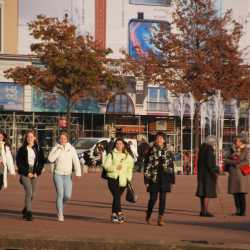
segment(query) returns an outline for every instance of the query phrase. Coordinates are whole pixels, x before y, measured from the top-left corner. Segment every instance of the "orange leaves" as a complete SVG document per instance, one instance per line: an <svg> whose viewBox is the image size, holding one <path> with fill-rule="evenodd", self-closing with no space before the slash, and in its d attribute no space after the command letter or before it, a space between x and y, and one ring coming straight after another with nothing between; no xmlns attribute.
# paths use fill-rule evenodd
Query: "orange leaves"
<svg viewBox="0 0 250 250"><path fill-rule="evenodd" d="M117 86L121 87L122 83L121 77L115 74L107 65L107 56L111 53L111 49L101 49L91 36L81 36L76 34L76 27L65 17L62 21L57 18L51 18L44 16L38 16L36 20L30 23L29 26L31 33L38 42L31 45L31 49L40 61L42 67L33 66L19 67L9 70L5 72L6 77L14 79L17 82L24 85L29 84L47 91L55 91L66 98L71 106L82 97L87 97L104 98L108 96L111 90Z"/></svg>

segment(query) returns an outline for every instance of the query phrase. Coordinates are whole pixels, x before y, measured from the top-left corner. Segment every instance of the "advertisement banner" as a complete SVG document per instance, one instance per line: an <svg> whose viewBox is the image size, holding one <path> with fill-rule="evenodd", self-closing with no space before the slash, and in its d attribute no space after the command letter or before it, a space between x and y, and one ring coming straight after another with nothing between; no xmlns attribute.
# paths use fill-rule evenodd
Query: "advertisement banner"
<svg viewBox="0 0 250 250"><path fill-rule="evenodd" d="M15 83L0 82L0 103L1 109L8 110L23 110L24 106L24 90L23 86L19 85Z"/></svg>
<svg viewBox="0 0 250 250"><path fill-rule="evenodd" d="M130 4L134 4L147 5L152 5L165 6L169 6L171 1L172 0L130 0Z"/></svg>
<svg viewBox="0 0 250 250"><path fill-rule="evenodd" d="M162 27L167 30L170 26L167 22L142 20L131 20L129 24L129 55L135 59L139 59L141 57L145 57L151 52L158 56L160 56L161 52L156 46L153 42L154 39L157 34L161 29Z"/></svg>
<svg viewBox="0 0 250 250"><path fill-rule="evenodd" d="M33 88L32 91L32 111L37 112L66 112L67 108L67 106L65 98L55 93L47 92L45 92L39 89ZM72 112L85 113L101 113L100 108L98 104L99 103L94 100L88 99L89 100L84 99L86 100L81 100L73 107Z"/></svg>

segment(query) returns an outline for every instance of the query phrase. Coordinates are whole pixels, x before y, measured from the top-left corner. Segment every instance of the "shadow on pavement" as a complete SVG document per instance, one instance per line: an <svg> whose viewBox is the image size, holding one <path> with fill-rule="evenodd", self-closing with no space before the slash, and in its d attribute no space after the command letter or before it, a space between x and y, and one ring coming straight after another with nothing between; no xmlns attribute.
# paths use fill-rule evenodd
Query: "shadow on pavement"
<svg viewBox="0 0 250 250"><path fill-rule="evenodd" d="M106 219L99 218L87 216L74 215L68 214L66 214L64 215L66 219L80 220L87 221L91 221L99 223L110 224L110 222ZM6 216L14 218L22 218L22 216L21 211L5 209L0 209L0 217L6 217ZM55 213L37 212L33 212L34 217L39 217L39 219L46 220L50 220L57 221L57 216Z"/></svg>
<svg viewBox="0 0 250 250"><path fill-rule="evenodd" d="M250 232L250 223L249 221L239 222L221 222L207 221L203 222L199 221L200 222L194 221L174 221L172 220L168 223L179 225L177 224L182 225L195 226L213 228L227 230L234 230L239 231Z"/></svg>

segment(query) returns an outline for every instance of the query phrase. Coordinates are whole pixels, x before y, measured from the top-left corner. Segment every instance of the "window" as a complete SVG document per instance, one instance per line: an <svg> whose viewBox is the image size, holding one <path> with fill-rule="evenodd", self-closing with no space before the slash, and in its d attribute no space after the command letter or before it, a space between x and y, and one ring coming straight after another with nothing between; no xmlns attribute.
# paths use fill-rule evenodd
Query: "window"
<svg viewBox="0 0 250 250"><path fill-rule="evenodd" d="M167 92L166 88L162 87L149 87L148 90L148 112L168 112L168 105Z"/></svg>
<svg viewBox="0 0 250 250"><path fill-rule="evenodd" d="M171 0L130 0L130 4L134 4L147 5L151 5L166 6L170 6Z"/></svg>
<svg viewBox="0 0 250 250"><path fill-rule="evenodd" d="M109 102L107 108L107 113L117 113L134 114L134 106L132 101L130 97L125 94L118 94L114 96L113 96Z"/></svg>

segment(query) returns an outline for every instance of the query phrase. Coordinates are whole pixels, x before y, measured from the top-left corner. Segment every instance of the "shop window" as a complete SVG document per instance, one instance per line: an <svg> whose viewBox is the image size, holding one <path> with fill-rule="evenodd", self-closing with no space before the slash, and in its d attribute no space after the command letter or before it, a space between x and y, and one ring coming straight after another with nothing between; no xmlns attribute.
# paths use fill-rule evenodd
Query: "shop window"
<svg viewBox="0 0 250 250"><path fill-rule="evenodd" d="M116 95L112 97L108 104L107 109L107 113L114 113L118 114L122 113L129 114L134 114L134 107L133 103L131 99L128 95L124 94L116 94Z"/></svg>
<svg viewBox="0 0 250 250"><path fill-rule="evenodd" d="M168 105L167 92L166 88L162 87L149 87L148 90L148 112L167 112L168 110Z"/></svg>
<svg viewBox="0 0 250 250"><path fill-rule="evenodd" d="M130 4L134 4L147 5L151 5L166 6L170 6L171 2L171 0L130 0Z"/></svg>

